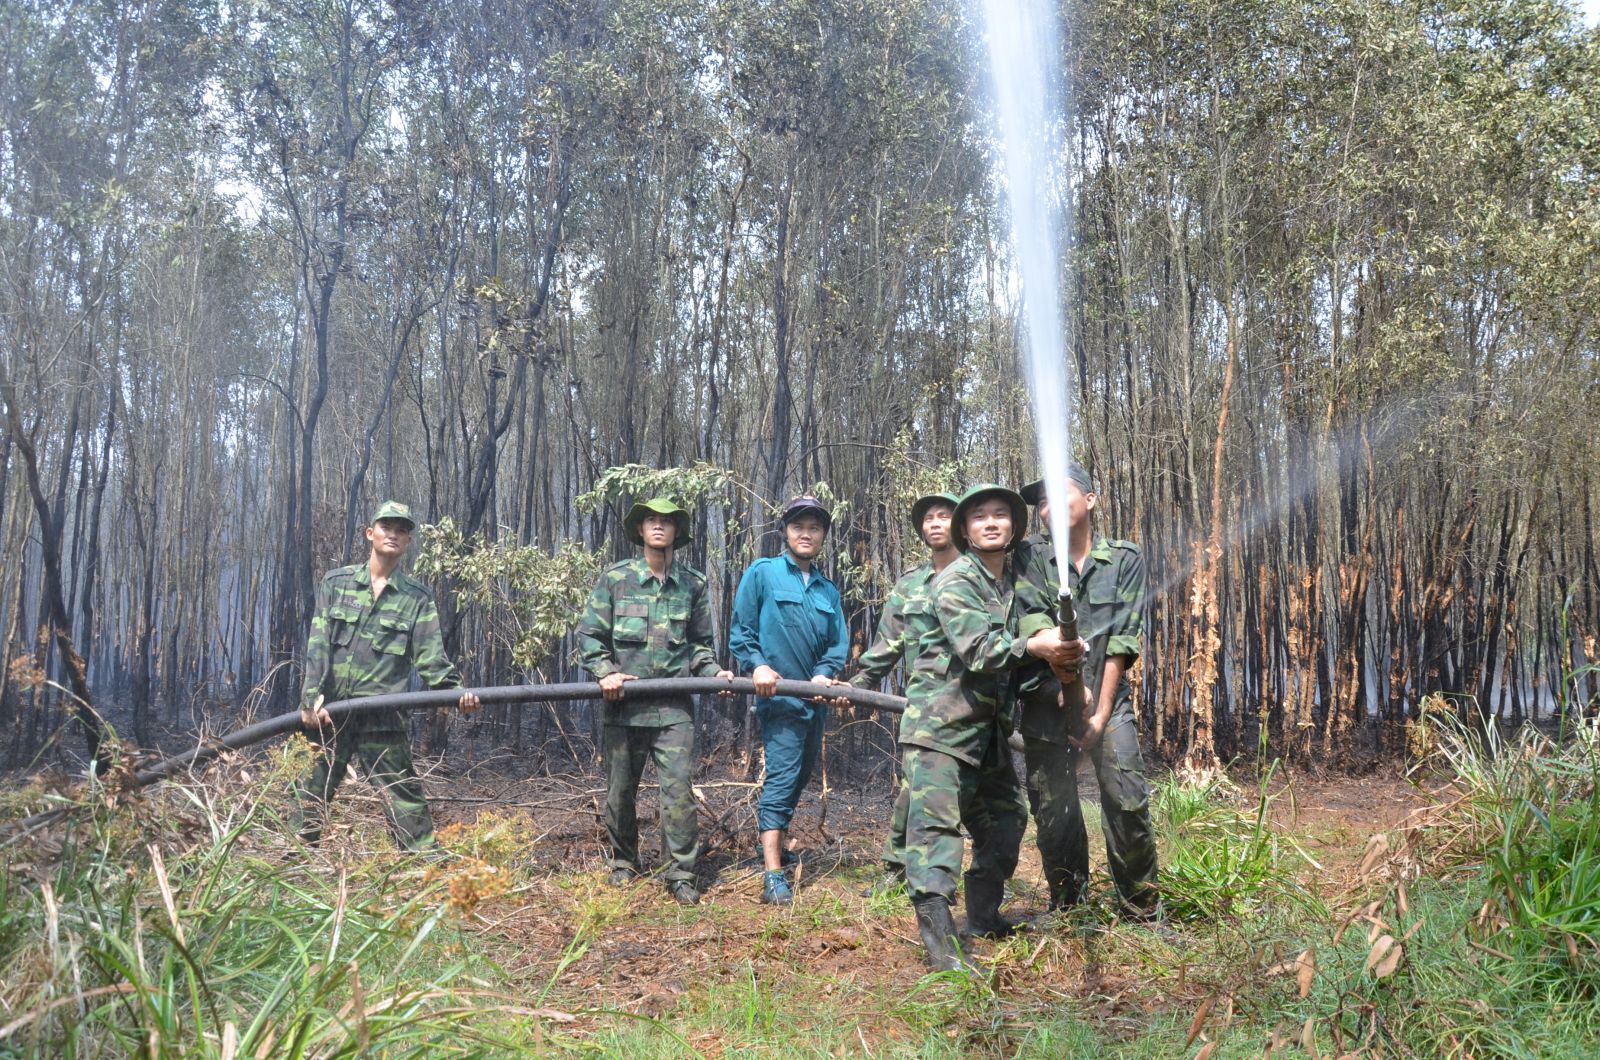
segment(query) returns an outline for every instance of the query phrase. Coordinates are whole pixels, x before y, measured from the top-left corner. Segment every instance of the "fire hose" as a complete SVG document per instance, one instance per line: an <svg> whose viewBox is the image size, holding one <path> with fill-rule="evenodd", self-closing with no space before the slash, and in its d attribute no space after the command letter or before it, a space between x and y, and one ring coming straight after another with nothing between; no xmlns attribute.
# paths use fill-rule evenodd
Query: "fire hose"
<svg viewBox="0 0 1600 1060"><path fill-rule="evenodd" d="M323 704L334 721L359 714L396 709L438 709L452 707L466 691L476 693L483 705L526 705L602 698L597 682L577 682L547 685L522 685L442 689L346 699ZM302 730L299 709L241 727L218 739L202 737L192 749L135 771L131 787L141 788L216 759L228 751L234 751ZM752 679L688 678L634 679L623 684L623 700L679 695L756 692ZM805 681L779 680L776 695L826 701L843 698L856 706L894 714L905 712L905 698L843 685L823 685ZM0 833L28 829L58 818L72 807L62 807L0 826Z"/></svg>

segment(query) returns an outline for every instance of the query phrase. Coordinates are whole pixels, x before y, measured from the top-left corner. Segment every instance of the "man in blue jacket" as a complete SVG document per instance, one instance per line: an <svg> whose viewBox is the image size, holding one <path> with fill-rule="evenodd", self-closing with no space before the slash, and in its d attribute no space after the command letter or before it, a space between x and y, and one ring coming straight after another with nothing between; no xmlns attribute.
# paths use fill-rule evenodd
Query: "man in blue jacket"
<svg viewBox="0 0 1600 1060"><path fill-rule="evenodd" d="M783 870L784 841L794 810L818 758L826 716L823 705L774 693L779 679L833 684L847 662L848 637L840 592L814 565L830 528L831 514L815 496L806 494L789 501L780 517L787 547L782 555L756 560L743 576L736 594L730 632L730 650L741 669L751 675L757 690L756 710L765 749L766 776L758 806L758 823L764 867L762 902L785 906L792 902L792 887Z"/></svg>

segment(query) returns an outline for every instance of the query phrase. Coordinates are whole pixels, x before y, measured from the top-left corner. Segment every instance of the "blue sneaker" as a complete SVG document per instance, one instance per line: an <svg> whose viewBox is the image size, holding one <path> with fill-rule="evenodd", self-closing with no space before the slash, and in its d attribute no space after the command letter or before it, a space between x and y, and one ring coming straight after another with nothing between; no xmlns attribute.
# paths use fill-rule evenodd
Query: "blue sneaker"
<svg viewBox="0 0 1600 1060"><path fill-rule="evenodd" d="M764 871L761 903L785 906L792 904L793 892L786 875L782 870Z"/></svg>

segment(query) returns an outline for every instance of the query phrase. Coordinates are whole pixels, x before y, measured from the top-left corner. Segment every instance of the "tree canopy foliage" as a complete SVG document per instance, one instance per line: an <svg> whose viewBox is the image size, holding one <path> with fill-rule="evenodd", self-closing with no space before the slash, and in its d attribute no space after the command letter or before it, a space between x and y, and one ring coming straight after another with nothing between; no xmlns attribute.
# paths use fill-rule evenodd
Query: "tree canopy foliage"
<svg viewBox="0 0 1600 1060"><path fill-rule="evenodd" d="M918 547L904 513L916 491L963 480L1031 478L1032 430L1014 353L1017 316L973 13L956 0L576 0L467 4L325 0L0 0L0 555L0 716L17 750L38 745L76 699L128 700L140 739L159 721L225 716L259 686L285 701L319 569L360 558L358 529L378 497L398 496L523 573L591 569L573 549L618 549L630 467L682 468L697 503L693 562L708 567L725 616L739 571L771 541L773 504L824 483L845 512L831 545L858 641L870 635L875 602ZM1153 576L1139 693L1147 731L1165 753L1210 758L1265 749L1302 760L1403 745L1400 728L1426 693L1516 719L1595 696L1595 679L1563 680L1593 659L1600 620L1594 396L1600 383L1600 36L1555 0L1105 0L1063 6L1073 267L1062 288L1073 323L1079 453L1102 482L1101 530L1144 546ZM478 684L539 667L497 603L440 584L452 643ZM526 613L543 637L554 594ZM554 640L544 670L571 667Z"/></svg>

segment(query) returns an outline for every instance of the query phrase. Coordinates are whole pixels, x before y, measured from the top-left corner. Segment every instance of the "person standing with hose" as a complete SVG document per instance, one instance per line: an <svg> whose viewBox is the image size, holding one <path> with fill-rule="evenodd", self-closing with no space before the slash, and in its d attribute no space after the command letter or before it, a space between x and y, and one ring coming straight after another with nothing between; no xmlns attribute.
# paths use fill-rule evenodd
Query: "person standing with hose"
<svg viewBox="0 0 1600 1060"><path fill-rule="evenodd" d="M909 794L906 840L907 885L929 961L936 970L953 970L964 965L951 909L961 874L964 846L961 830L964 825L974 841L972 863L965 875L968 932L974 936L1003 937L1015 928L999 914L1004 885L1015 869L1028 814L1008 746L1014 703L1014 671L1032 658L1063 667L1078 663L1080 644L1064 640L1049 610L1027 611L1010 554L1027 527L1027 508L1019 495L1004 486L985 484L969 488L956 506L953 522L955 542L964 551L933 582L931 621L920 640L907 691L908 704L899 734Z"/></svg>
<svg viewBox="0 0 1600 1060"><path fill-rule="evenodd" d="M1122 904L1137 918L1158 917L1157 853L1149 809L1149 787L1140 747L1128 673L1140 656L1145 577L1143 556L1135 543L1095 536L1093 517L1099 498L1089 474L1079 463L1069 465L1065 493L1071 564L1068 582L1088 648L1081 671L1084 702L1063 703L1061 683L1046 671L1023 683L1020 732L1023 736L1029 799L1035 819L1037 840L1054 911L1081 902L1089 874L1088 840L1077 784L1077 765L1086 752L1096 768L1109 866ZM1023 486L1022 497L1037 506L1041 533L1025 541L1020 559L1029 587L1044 600L1057 600L1062 584L1048 525L1049 499L1039 481Z"/></svg>
<svg viewBox="0 0 1600 1060"><path fill-rule="evenodd" d="M604 755L607 768L606 824L612 885L624 885L639 874L637 796L646 761L654 760L660 787L659 807L668 864L663 875L669 892L680 905L695 905L701 900L695 881L699 850L697 808L691 782L695 760L693 700L687 695L642 699L625 698L625 683L640 678L711 676L730 680L734 674L718 665L712 645L713 629L705 574L675 559L675 549L689 542L689 513L670 500L657 497L634 504L623 519L627 539L642 548L642 555L611 565L600 575L576 631L583 664L599 683L605 700Z"/></svg>
<svg viewBox="0 0 1600 1060"><path fill-rule="evenodd" d="M322 753L310 774L297 785L296 825L302 839L313 845L320 841L327 804L346 774L351 758L357 758L371 783L384 795L386 815L402 847L416 851L436 847L431 813L413 763L405 713L397 708L363 713L336 724L322 705L326 701L404 692L414 670L429 688L458 688L462 682L444 647L436 605L428 588L398 568L411 543L416 524L409 507L393 500L381 502L364 534L371 547L367 562L328 571L319 585L306 654L301 716L303 731L322 744ZM466 714L479 710L479 696L464 691L457 705Z"/></svg>
<svg viewBox="0 0 1600 1060"><path fill-rule="evenodd" d="M817 497L806 493L787 502L780 518L786 546L783 554L756 560L744 573L736 593L729 637L730 652L754 681L758 696L755 707L762 734L766 772L758 806L759 845L764 869L761 902L787 906L793 902L793 887L784 870L786 834L799 799L819 756L827 711L821 704L775 693L780 678L834 685L847 660L848 636L840 592L816 566L831 524L831 514Z"/></svg>
<svg viewBox="0 0 1600 1060"><path fill-rule="evenodd" d="M906 572L895 583L885 601L873 643L857 660L858 670L849 681L854 688L874 689L905 656L908 664L914 659L927 617L931 587L935 578L960 554L952 535L952 521L957 498L943 492L920 496L911 507L911 523L930 551L930 559ZM905 883L905 831L910 792L902 776L892 813L890 830L883 856L884 872L863 892L868 896L886 892Z"/></svg>

